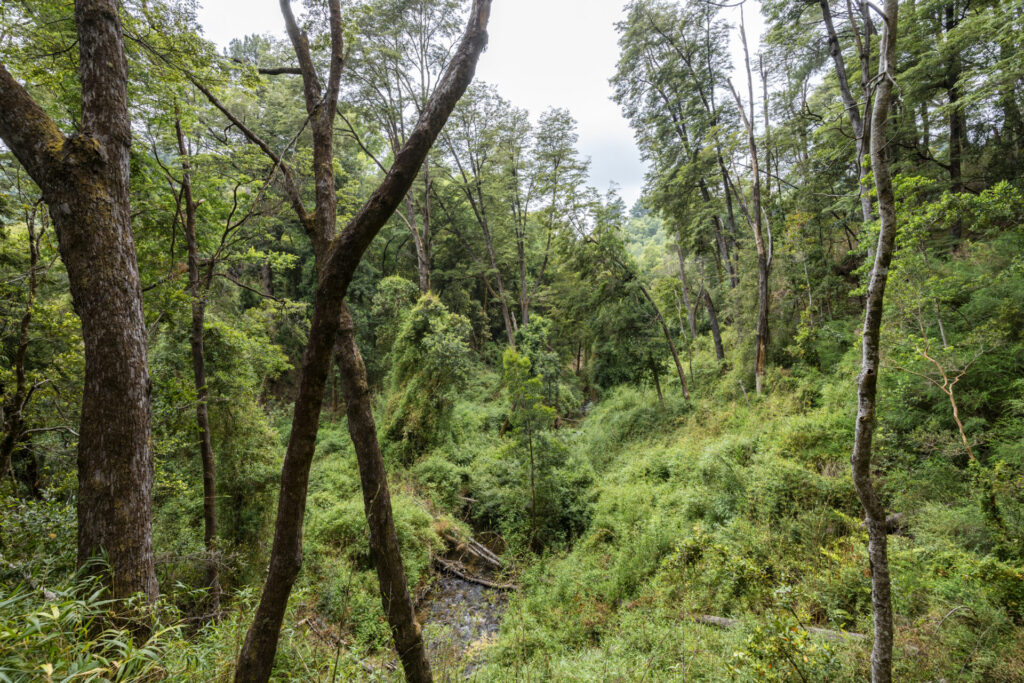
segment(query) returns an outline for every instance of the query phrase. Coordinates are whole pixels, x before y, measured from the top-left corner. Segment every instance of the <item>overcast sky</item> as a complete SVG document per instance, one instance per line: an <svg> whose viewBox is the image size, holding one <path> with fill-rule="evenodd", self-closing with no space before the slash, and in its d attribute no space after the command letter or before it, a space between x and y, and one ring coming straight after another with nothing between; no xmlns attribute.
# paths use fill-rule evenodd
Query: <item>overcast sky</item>
<svg viewBox="0 0 1024 683"><path fill-rule="evenodd" d="M610 97L612 93L608 80L614 73L618 52L615 23L623 18L624 0L502 0L494 3L490 24L490 43L478 66L477 78L496 85L501 95L517 106L529 110L534 119L548 107L566 107L579 122L580 152L591 160L591 183L603 192L614 182L629 206L641 195L644 167L633 139L633 132ZM231 39L254 33L284 35L279 3L273 0L201 0L199 19L208 38L224 48ZM746 19L752 44L760 33L761 23L755 0L749 0ZM739 54L737 43L732 52Z"/></svg>

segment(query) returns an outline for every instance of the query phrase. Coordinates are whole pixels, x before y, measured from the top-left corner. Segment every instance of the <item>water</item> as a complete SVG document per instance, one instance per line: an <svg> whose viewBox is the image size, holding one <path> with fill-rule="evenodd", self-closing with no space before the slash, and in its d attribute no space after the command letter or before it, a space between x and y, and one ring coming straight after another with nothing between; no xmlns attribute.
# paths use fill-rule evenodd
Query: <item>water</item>
<svg viewBox="0 0 1024 683"><path fill-rule="evenodd" d="M469 582L445 573L439 573L431 590L426 596L420 610L429 655L440 680L455 680L462 677L469 678L479 665L487 647L496 639L507 600L504 592Z"/></svg>

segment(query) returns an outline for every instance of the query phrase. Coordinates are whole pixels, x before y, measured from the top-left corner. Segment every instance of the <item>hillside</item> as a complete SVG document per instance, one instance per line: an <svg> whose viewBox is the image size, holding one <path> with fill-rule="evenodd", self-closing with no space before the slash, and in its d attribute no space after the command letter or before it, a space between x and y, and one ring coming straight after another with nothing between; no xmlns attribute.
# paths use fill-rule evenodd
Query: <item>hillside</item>
<svg viewBox="0 0 1024 683"><path fill-rule="evenodd" d="M39 681L741 681L1024 682L1024 0L716 3L703 0L559 0L527 35L504 0L317 0L269 3L277 31L216 45L204 37L265 18L266 3L177 0L19 0L0 7L0 683ZM545 105L529 112L507 92Z"/></svg>

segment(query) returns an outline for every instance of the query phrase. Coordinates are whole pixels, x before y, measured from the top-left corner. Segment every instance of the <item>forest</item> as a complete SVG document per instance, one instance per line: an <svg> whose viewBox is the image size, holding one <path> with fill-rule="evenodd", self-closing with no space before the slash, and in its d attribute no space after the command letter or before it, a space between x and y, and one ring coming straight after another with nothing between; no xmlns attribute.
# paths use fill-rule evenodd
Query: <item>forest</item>
<svg viewBox="0 0 1024 683"><path fill-rule="evenodd" d="M196 0L4 0L0 6L0 681L192 681L1024 681L1024 0L631 0L622 3L608 92L630 126L646 169L642 194L630 207L614 187L596 188L573 110L528 111L475 74L500 19L485 0L280 0L280 35L240 35L223 49L203 36Z"/></svg>

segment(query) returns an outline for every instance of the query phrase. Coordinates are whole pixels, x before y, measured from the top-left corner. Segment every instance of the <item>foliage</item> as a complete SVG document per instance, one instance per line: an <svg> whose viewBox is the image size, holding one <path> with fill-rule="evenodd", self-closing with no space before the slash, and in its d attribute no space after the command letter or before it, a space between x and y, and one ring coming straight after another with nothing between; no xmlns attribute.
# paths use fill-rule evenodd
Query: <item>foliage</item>
<svg viewBox="0 0 1024 683"><path fill-rule="evenodd" d="M820 4L763 0L766 33L755 55L750 108L760 152L762 217L772 230L770 392L753 396L752 369L757 276L755 244L744 228L754 200L741 112L731 97L736 11L710 3L633 0L624 8L612 88L649 170L636 206L590 188L574 112L552 107L533 117L489 84L475 83L460 102L396 214L366 250L346 297L367 368L409 588L429 597L435 556L457 552L446 538L475 536L500 551L513 592L496 643L483 649L479 680L865 680L869 638L824 636L820 630L871 633L871 595L862 516L849 477L863 302L879 225L859 201L869 185L834 58L842 60L853 99L863 108L877 49L878 20L832 2L838 53L831 53ZM278 481L317 282L314 252L279 178L286 169L308 201L314 160L299 79L272 72L295 63L290 41L266 36L241 37L222 54L199 33L194 2L128 1L120 6L130 72L132 221L146 315L155 461L153 540L162 592L147 641L75 567L76 446L85 361L81 333L47 207L12 153L0 154L0 680L228 680L265 569ZM900 6L899 102L889 131L900 226L885 304L874 467L885 508L900 515L890 543L897 627L895 673L901 681L1024 679L1024 194L1022 0L921 0ZM274 680L388 680L391 642L370 557L360 477L347 429L339 374L329 374L307 498L303 568L282 635ZM361 0L342 3L346 51L333 152L340 227L352 217L408 136L451 55L466 4L451 0ZM0 11L0 62L66 131L83 130L73 15L64 2L5 3ZM216 469L223 613L213 622L204 611L203 485L190 326L201 307L207 399ZM200 292L192 291L182 231L185 165L194 192ZM309 2L300 22L319 72L328 61L325 4ZM270 162L194 84L200 83L282 158Z"/></svg>
<svg viewBox="0 0 1024 683"><path fill-rule="evenodd" d="M453 313L435 296L425 293L403 319L401 328L395 341L389 384L392 392L388 402L388 416L384 431L390 449L402 462L409 464L443 439L450 428L449 423L455 392L465 384L470 366L468 339L470 330L469 321L463 316Z"/></svg>

